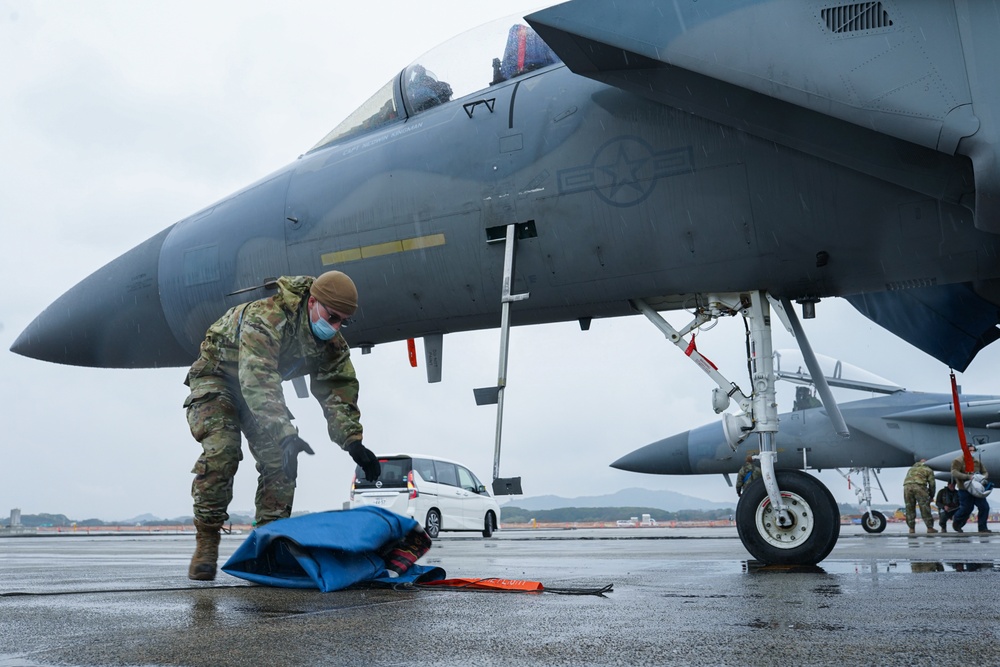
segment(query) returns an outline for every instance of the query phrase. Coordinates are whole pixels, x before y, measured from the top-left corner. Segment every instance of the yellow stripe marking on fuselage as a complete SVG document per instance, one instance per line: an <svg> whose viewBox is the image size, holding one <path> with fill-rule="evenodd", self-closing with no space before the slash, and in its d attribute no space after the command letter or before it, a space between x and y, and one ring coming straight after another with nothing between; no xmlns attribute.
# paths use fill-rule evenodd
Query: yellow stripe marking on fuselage
<svg viewBox="0 0 1000 667"><path fill-rule="evenodd" d="M396 253L440 246L446 243L444 234L439 233L430 235L376 244L327 253L321 255L321 261L324 266L339 264Z"/></svg>

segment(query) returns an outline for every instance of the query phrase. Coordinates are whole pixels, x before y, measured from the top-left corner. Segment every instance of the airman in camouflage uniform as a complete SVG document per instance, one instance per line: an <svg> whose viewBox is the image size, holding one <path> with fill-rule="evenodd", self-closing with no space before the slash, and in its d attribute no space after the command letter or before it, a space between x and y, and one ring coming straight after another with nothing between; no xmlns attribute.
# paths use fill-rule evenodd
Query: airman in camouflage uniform
<svg viewBox="0 0 1000 667"><path fill-rule="evenodd" d="M951 473L958 489L959 507L953 518L953 529L960 533L964 532L963 528L970 517L974 506L978 511L977 520L979 532L984 533L992 532L988 527L988 519L990 506L985 497L973 496L965 487L966 483L977 474L982 475L984 479L989 477L988 472L980 459L973 459L973 470L967 473L964 454L952 460ZM977 451L975 446L970 443L969 447L972 452Z"/></svg>
<svg viewBox="0 0 1000 667"><path fill-rule="evenodd" d="M741 467L737 473L735 487L738 497L741 497L742 493L751 482L760 478L762 474L759 466L755 462L752 455L747 455L745 459L745 464Z"/></svg>
<svg viewBox="0 0 1000 667"><path fill-rule="evenodd" d="M930 500L934 495L936 481L932 470L925 463L926 459L921 459L908 470L903 483L903 491L905 506L905 519L909 529L909 533L915 533L916 506L919 505L922 517L927 527L927 533L931 534L939 532L933 527L933 518L930 506Z"/></svg>
<svg viewBox="0 0 1000 667"><path fill-rule="evenodd" d="M317 277L283 277L274 282L275 295L232 308L209 328L200 349L200 356L190 369L185 383L191 390L184 404L191 433L204 449L192 471L196 475L191 487L198 544L188 572L191 579L214 580L221 527L229 517L227 510L232 499L234 477L242 457L240 432L245 434L259 474L255 501L257 526L291 515L299 452L314 453L299 436L283 398L282 381L309 374L311 392L323 408L331 440L349 452L370 480L378 477L379 460L361 443L363 432L357 403L359 387L350 358L350 349L339 330L357 308L357 292L353 282L342 272L332 271Z"/></svg>

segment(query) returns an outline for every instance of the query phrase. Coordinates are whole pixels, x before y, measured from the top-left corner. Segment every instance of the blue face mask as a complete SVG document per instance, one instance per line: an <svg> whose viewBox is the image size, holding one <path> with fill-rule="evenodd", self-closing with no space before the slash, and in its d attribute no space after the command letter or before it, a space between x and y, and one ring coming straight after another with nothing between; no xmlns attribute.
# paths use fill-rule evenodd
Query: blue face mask
<svg viewBox="0 0 1000 667"><path fill-rule="evenodd" d="M313 331L313 335L322 340L329 340L337 335L337 331L327 319L322 317L317 317L314 323L311 316L309 319L309 326ZM319 315L318 311L315 315Z"/></svg>
<svg viewBox="0 0 1000 667"><path fill-rule="evenodd" d="M312 332L318 339L325 341L331 340L337 333L337 331L329 322L324 319L320 319L314 322L310 320L310 324Z"/></svg>

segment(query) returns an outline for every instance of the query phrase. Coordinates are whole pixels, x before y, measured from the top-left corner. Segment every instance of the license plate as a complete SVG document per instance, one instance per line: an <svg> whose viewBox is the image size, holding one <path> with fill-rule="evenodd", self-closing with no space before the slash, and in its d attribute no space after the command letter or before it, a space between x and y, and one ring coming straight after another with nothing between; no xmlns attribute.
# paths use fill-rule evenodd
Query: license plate
<svg viewBox="0 0 1000 667"><path fill-rule="evenodd" d="M383 506L388 504L388 499L384 498L377 498L373 501L375 505Z"/></svg>

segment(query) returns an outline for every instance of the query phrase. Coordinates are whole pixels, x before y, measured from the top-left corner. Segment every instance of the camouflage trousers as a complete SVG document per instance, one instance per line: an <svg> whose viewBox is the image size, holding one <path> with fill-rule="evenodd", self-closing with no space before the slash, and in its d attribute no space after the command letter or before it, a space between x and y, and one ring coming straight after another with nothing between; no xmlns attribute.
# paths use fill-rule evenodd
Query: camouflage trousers
<svg viewBox="0 0 1000 667"><path fill-rule="evenodd" d="M282 452L279 444L258 425L237 388L223 378L207 377L190 379L191 393L185 402L188 423L193 437L202 445L202 453L192 470L196 477L191 485L195 519L207 524L224 524L229 518L228 507L232 499L235 474L242 459L241 432L245 434L258 471L258 482L255 500L255 520L258 525L290 516L294 497L295 484L286 477L282 469Z"/></svg>
<svg viewBox="0 0 1000 667"><path fill-rule="evenodd" d="M930 506L930 497L925 487L911 484L906 484L903 488L903 494L905 505L905 519L909 528L914 528L916 519L916 506L919 506L922 517L928 528L933 527L934 520Z"/></svg>

